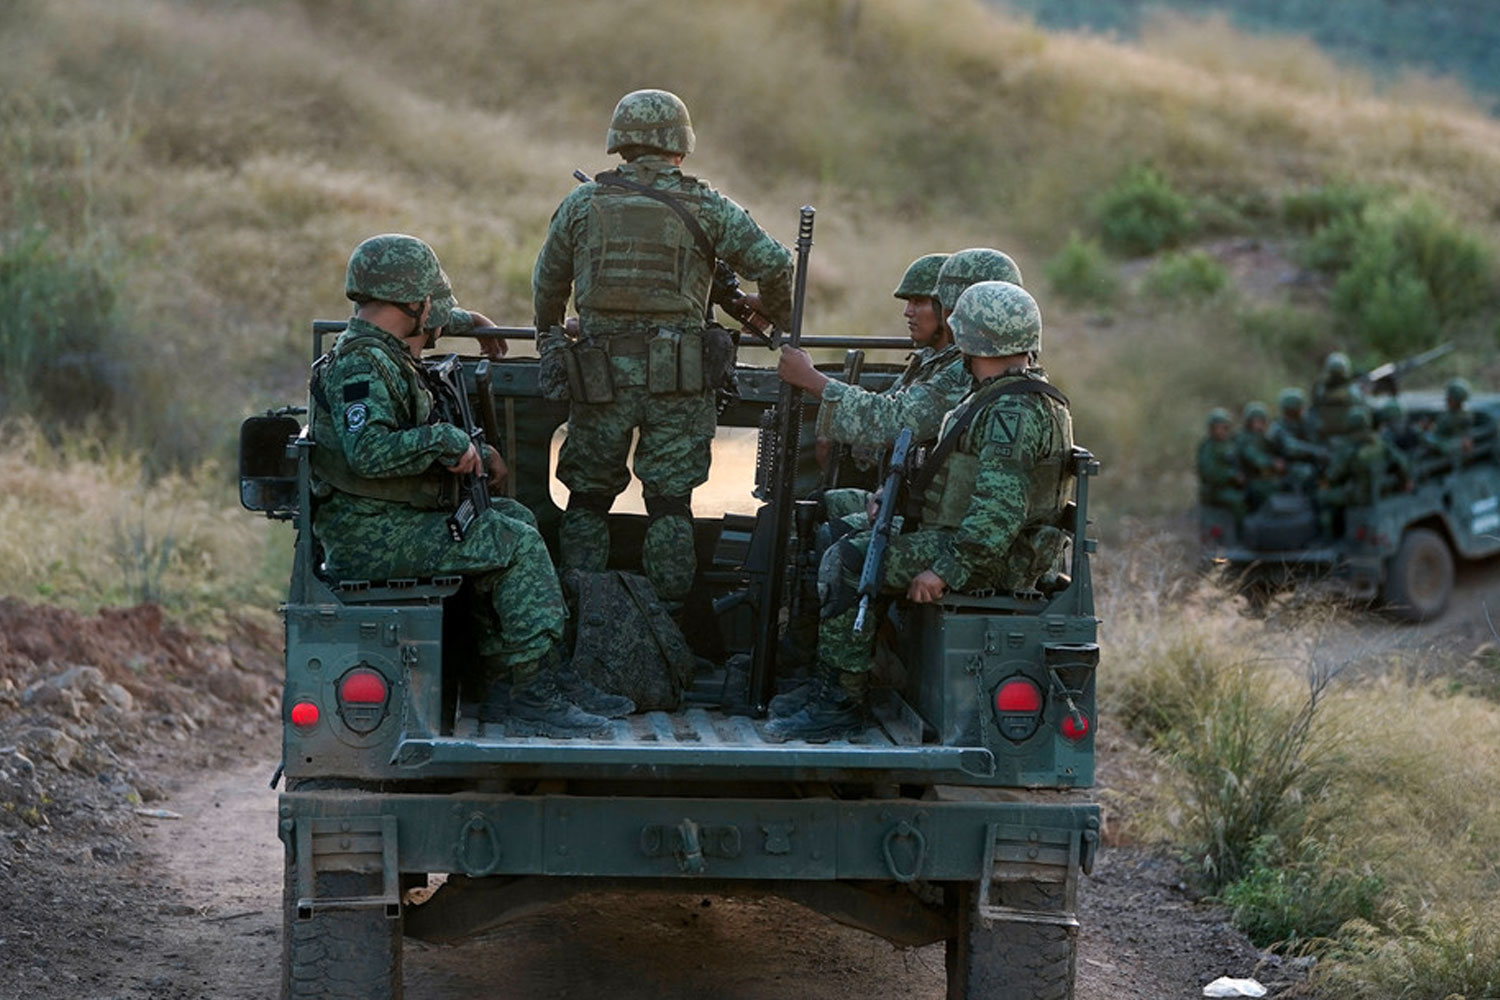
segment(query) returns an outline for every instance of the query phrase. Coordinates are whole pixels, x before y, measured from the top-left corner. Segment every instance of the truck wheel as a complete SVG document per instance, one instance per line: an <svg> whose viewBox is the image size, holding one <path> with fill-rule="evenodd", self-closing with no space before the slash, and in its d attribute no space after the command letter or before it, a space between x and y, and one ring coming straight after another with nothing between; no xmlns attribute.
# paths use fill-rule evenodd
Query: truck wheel
<svg viewBox="0 0 1500 1000"><path fill-rule="evenodd" d="M1070 928L1048 924L994 921L987 929L975 911L974 896L978 886L966 883L949 889L956 906L955 935L946 941L947 1000L1073 1000L1077 934ZM1063 886L1030 882L995 883L999 904L1028 909L1060 912L1066 909Z"/></svg>
<svg viewBox="0 0 1500 1000"><path fill-rule="evenodd" d="M1382 597L1389 613L1400 619L1415 622L1430 620L1444 612L1451 595L1454 579L1454 564L1452 554L1442 537L1431 529L1415 528L1406 533L1396 554L1389 562Z"/></svg>
<svg viewBox="0 0 1500 1000"><path fill-rule="evenodd" d="M282 971L282 998L291 1000L402 1000L402 921L399 911L392 917L380 906L340 910L316 910L309 915L298 915L295 866L288 860L285 870L283 907L284 913ZM367 897L382 892L382 879L378 873L326 872L317 875L316 894L320 897Z"/></svg>

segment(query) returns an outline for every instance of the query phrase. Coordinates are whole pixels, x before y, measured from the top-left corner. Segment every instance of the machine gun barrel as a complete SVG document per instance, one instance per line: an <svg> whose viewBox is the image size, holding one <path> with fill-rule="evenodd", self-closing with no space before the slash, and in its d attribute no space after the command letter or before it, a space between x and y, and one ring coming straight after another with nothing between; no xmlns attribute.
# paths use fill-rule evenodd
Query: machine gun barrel
<svg viewBox="0 0 1500 1000"><path fill-rule="evenodd" d="M780 622L786 573L802 416L802 391L783 381L776 404L773 473L768 505L770 516L770 554L758 605L758 636L753 652L749 681L749 699L754 715L764 715L773 692L780 641ZM785 343L794 348L800 347L809 258L811 249L815 211L812 206L803 206L800 211L792 315Z"/></svg>
<svg viewBox="0 0 1500 1000"><path fill-rule="evenodd" d="M870 630L869 612L884 580L885 564L895 513L898 507L900 489L907 470L913 435L911 428L904 428L897 437L892 450L890 463L882 489L880 505L872 526L872 534L863 564L858 589L859 601L853 632L855 636L863 635Z"/></svg>
<svg viewBox="0 0 1500 1000"><path fill-rule="evenodd" d="M1356 377L1356 383L1363 389L1370 389L1374 394L1383 390L1393 395L1399 390L1399 381L1412 371L1444 356L1455 350L1455 345L1450 342L1401 360L1380 365Z"/></svg>

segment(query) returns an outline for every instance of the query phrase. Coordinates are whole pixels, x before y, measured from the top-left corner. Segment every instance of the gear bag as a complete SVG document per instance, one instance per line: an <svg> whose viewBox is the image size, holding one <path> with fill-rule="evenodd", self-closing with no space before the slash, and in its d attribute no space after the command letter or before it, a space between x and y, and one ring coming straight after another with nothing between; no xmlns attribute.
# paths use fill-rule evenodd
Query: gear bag
<svg viewBox="0 0 1500 1000"><path fill-rule="evenodd" d="M576 632L573 649L573 665L577 672L601 689L631 698L641 711L678 709L684 690L691 682L697 661L681 631L660 602L646 577L617 570L591 572L574 569L563 574L562 582Z"/></svg>

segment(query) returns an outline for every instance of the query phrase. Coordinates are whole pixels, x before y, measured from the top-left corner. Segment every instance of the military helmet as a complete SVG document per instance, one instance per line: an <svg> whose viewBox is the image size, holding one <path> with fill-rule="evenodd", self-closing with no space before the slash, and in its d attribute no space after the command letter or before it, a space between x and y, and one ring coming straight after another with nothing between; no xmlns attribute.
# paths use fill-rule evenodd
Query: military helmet
<svg viewBox="0 0 1500 1000"><path fill-rule="evenodd" d="M1469 398L1471 391L1469 383L1461 377L1455 377L1448 382L1445 388L1445 398L1453 401L1464 402Z"/></svg>
<svg viewBox="0 0 1500 1000"><path fill-rule="evenodd" d="M1258 401L1252 401L1245 405L1242 412L1242 422L1247 423L1253 419L1258 419L1269 420L1269 410L1265 403Z"/></svg>
<svg viewBox="0 0 1500 1000"><path fill-rule="evenodd" d="M1351 375L1351 363L1349 357L1344 352L1334 351L1327 356L1324 363L1324 376L1342 378L1347 380Z"/></svg>
<svg viewBox="0 0 1500 1000"><path fill-rule="evenodd" d="M1228 411L1221 407L1215 407L1209 413L1206 422L1208 427L1211 428L1216 425L1228 425L1232 423L1232 419Z"/></svg>
<svg viewBox="0 0 1500 1000"><path fill-rule="evenodd" d="M695 136L686 105L674 94L660 89L642 89L627 94L616 104L607 133L607 153L616 153L623 147L638 145L684 155L694 152Z"/></svg>
<svg viewBox="0 0 1500 1000"><path fill-rule="evenodd" d="M1023 284L1021 272L1013 259L1001 251L989 248L968 248L952 254L940 266L935 286L935 294L944 310L953 311L962 292L974 283L988 281L1002 281L1018 286Z"/></svg>
<svg viewBox="0 0 1500 1000"><path fill-rule="evenodd" d="M961 352L965 355L983 357L1002 357L1040 350L1042 322L1039 309L1034 299L1020 286L1007 281L981 281L966 288L959 297L949 323Z"/></svg>
<svg viewBox="0 0 1500 1000"><path fill-rule="evenodd" d="M452 292L451 283L446 273L440 270L441 279L439 287L433 290L431 307L427 318L424 323L424 329L431 331L439 330L448 324L456 305L456 300Z"/></svg>
<svg viewBox="0 0 1500 1000"><path fill-rule="evenodd" d="M1283 388L1278 397L1278 407L1283 412L1293 409L1299 409L1304 407L1306 398L1304 393L1301 389L1293 387Z"/></svg>
<svg viewBox="0 0 1500 1000"><path fill-rule="evenodd" d="M1345 422L1346 430L1353 432L1368 430L1373 425L1369 409L1363 406L1357 406L1349 409L1347 413Z"/></svg>
<svg viewBox="0 0 1500 1000"><path fill-rule="evenodd" d="M1404 411L1399 401L1393 398L1388 398L1381 406L1379 412L1382 422L1386 423L1390 423L1404 418Z"/></svg>
<svg viewBox="0 0 1500 1000"><path fill-rule="evenodd" d="M446 287L445 277L435 252L423 241L413 236L391 233L368 238L358 245L350 256L346 271L346 297L355 302L377 301L396 303L418 302Z"/></svg>
<svg viewBox="0 0 1500 1000"><path fill-rule="evenodd" d="M915 260L907 268L893 294L895 298L908 299L919 297L934 297L939 271L949 255L945 253L929 253Z"/></svg>

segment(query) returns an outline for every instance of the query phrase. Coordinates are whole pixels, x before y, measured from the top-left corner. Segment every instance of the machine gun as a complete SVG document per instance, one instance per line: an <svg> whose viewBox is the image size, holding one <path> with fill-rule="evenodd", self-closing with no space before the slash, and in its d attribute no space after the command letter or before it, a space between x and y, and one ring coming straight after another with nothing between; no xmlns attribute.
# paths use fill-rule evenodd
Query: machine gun
<svg viewBox="0 0 1500 1000"><path fill-rule="evenodd" d="M458 426L465 431L483 461L486 430L475 421L462 377L462 364L457 354L449 354L442 358L423 362L424 375L434 395L434 415L440 421ZM487 477L482 468L479 473L459 475L459 504L446 521L450 536L455 543L462 542L469 528L482 512L491 508ZM488 387L488 360L480 362L485 382ZM481 373L476 368L476 380Z"/></svg>
<svg viewBox="0 0 1500 1000"><path fill-rule="evenodd" d="M801 433L802 390L782 381L774 409L767 412L762 423L758 445L758 495L767 501L762 513L768 513L770 554L757 605L758 625L749 678L749 700L753 713L764 716L774 685L780 641L780 624L797 467L797 456ZM809 255L811 251L815 209L804 205L800 211L796 271L791 322L785 342L795 350L800 347Z"/></svg>
<svg viewBox="0 0 1500 1000"><path fill-rule="evenodd" d="M1388 362L1357 376L1354 381L1360 389L1374 395L1385 394L1395 396L1399 391L1399 381L1412 371L1444 356L1452 352L1455 348L1451 342L1395 362Z"/></svg>
<svg viewBox="0 0 1500 1000"><path fill-rule="evenodd" d="M898 508L900 488L907 473L912 447L913 433L910 428L904 428L895 441L882 490L880 505L872 525L872 536L867 549L858 587L859 603L853 630L854 636L860 636L868 632L872 625L869 620L869 612L884 580L885 564L895 513Z"/></svg>

